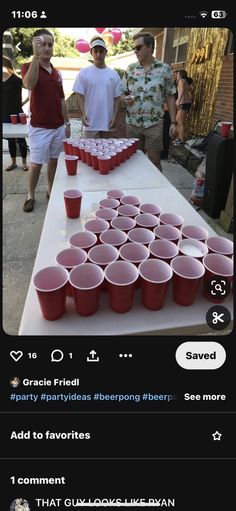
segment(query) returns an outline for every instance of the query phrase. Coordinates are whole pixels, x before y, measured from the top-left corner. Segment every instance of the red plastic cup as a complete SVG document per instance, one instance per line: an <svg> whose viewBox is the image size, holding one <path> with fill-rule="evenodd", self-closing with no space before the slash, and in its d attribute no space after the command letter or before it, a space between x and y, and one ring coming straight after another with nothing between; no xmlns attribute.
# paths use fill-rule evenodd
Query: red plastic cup
<svg viewBox="0 0 236 511"><path fill-rule="evenodd" d="M80 215L81 206L82 198L82 192L78 190L74 189L70 189L72 190L67 190L63 192L67 217L70 218L78 218Z"/></svg>
<svg viewBox="0 0 236 511"><path fill-rule="evenodd" d="M228 138L229 136L230 131L232 124L232 122L222 122L221 127L221 136L225 138Z"/></svg>
<svg viewBox="0 0 236 511"><path fill-rule="evenodd" d="M118 250L127 240L127 235L124 231L117 229L108 229L108 230L101 233L100 238L101 243L103 243L111 245L117 248Z"/></svg>
<svg viewBox="0 0 236 511"><path fill-rule="evenodd" d="M216 236L212 236L214 237L210 237L206 240L206 244L210 253L216 253L224 255L230 257L232 257L233 253L233 249L234 249L232 241L224 237Z"/></svg>
<svg viewBox="0 0 236 511"><path fill-rule="evenodd" d="M64 249L57 254L56 259L57 264L62 266L68 270L68 271L72 269L74 267L78 265L86 262L87 258L87 253L83 249L76 247L72 247Z"/></svg>
<svg viewBox="0 0 236 511"><path fill-rule="evenodd" d="M104 154L103 156L99 156L98 159L99 172L101 175L105 175L109 173L110 165L110 161L111 157L107 155Z"/></svg>
<svg viewBox="0 0 236 511"><path fill-rule="evenodd" d="M97 265L92 263L85 263L87 264L82 264L72 269L69 275L69 281L73 289L76 311L80 315L85 316L89 316L93 314L97 311L99 304L99 299L101 288L102 283L104 279L104 273L102 269Z"/></svg>
<svg viewBox="0 0 236 511"><path fill-rule="evenodd" d="M123 245L122 245L119 251L119 252L121 259L131 262L137 266L144 260L148 259L150 252L148 248L140 243L135 243L129 242Z"/></svg>
<svg viewBox="0 0 236 511"><path fill-rule="evenodd" d="M91 154L92 148L90 147L88 148L86 148L85 151L85 155L86 163L88 166L92 166L92 161Z"/></svg>
<svg viewBox="0 0 236 511"><path fill-rule="evenodd" d="M114 170L116 163L116 152L113 151L109 149L107 155L108 153L108 157L109 155L111 159L110 158L110 162L109 171Z"/></svg>
<svg viewBox="0 0 236 511"><path fill-rule="evenodd" d="M126 143L127 151L127 159L131 157L133 153L133 145L132 143L127 141Z"/></svg>
<svg viewBox="0 0 236 511"><path fill-rule="evenodd" d="M160 259L164 261L169 264L170 264L171 260L179 254L179 250L177 245L171 241L164 239L156 239L149 244L150 255L158 259Z"/></svg>
<svg viewBox="0 0 236 511"><path fill-rule="evenodd" d="M83 163L86 163L85 148L84 146L80 145L79 146L80 152L80 156Z"/></svg>
<svg viewBox="0 0 236 511"><path fill-rule="evenodd" d="M119 252L118 249L110 245L104 244L100 244L91 248L88 253L88 258L90 262L96 264L102 268L104 270L107 265L112 262L117 260L119 256ZM102 290L105 291L107 290L107 284L106 280L104 280L101 287Z"/></svg>
<svg viewBox="0 0 236 511"><path fill-rule="evenodd" d="M196 239L200 241L205 242L209 235L208 231L204 228L199 226L193 225L187 225L182 227L182 237L185 238L189 238Z"/></svg>
<svg viewBox="0 0 236 511"><path fill-rule="evenodd" d="M154 215L158 217L159 217L160 214L162 210L162 208L158 205L150 203L144 203L139 206L139 208L141 213L149 213Z"/></svg>
<svg viewBox="0 0 236 511"><path fill-rule="evenodd" d="M143 245L139 243L128 242L120 247L119 252L120 258L123 260L128 261L134 264L138 267L141 262L149 258L150 252L147 246ZM139 277L136 282L135 286L139 288L141 284L141 280L140 277Z"/></svg>
<svg viewBox="0 0 236 511"><path fill-rule="evenodd" d="M112 228L121 230L127 233L136 226L136 222L134 218L122 216L118 216L111 221L111 226Z"/></svg>
<svg viewBox="0 0 236 511"><path fill-rule="evenodd" d="M156 237L160 239L166 239L173 242L177 244L179 240L181 237L181 231L175 227L170 225L159 225L153 229Z"/></svg>
<svg viewBox="0 0 236 511"><path fill-rule="evenodd" d="M112 219L116 218L118 215L117 211L115 209L109 208L101 208L95 212L96 219L97 218L101 218L109 222L110 223Z"/></svg>
<svg viewBox="0 0 236 511"><path fill-rule="evenodd" d="M125 192L121 190L117 189L114 189L107 191L107 197L110 198L116 199L120 201L121 197L123 197L125 194Z"/></svg>
<svg viewBox="0 0 236 511"><path fill-rule="evenodd" d="M152 214L148 213L143 213L145 214L138 214L135 218L136 222L136 226L149 229L153 231L154 228L159 225L160 222L158 217Z"/></svg>
<svg viewBox="0 0 236 511"><path fill-rule="evenodd" d="M68 271L64 268L59 266L50 266L42 269L35 274L33 278L33 283L37 293L42 314L45 319L52 321L60 318L65 313L66 307L66 298L69 275Z"/></svg>
<svg viewBox="0 0 236 511"><path fill-rule="evenodd" d="M68 154L70 155L74 155L74 151L73 144L77 141L70 139L69 138L67 143L68 145Z"/></svg>
<svg viewBox="0 0 236 511"><path fill-rule="evenodd" d="M204 290L203 292L206 299L214 303L220 303L224 301L224 296L219 297L215 297L210 294L209 288L211 281L217 277L221 277L225 281L231 282L233 278L233 260L226 256L221 254L212 253L207 255L203 259L203 264L206 270L204 277Z"/></svg>
<svg viewBox="0 0 236 511"><path fill-rule="evenodd" d="M79 160L80 158L80 151L79 144L77 143L72 143L73 153L76 157L77 155Z"/></svg>
<svg viewBox="0 0 236 511"><path fill-rule="evenodd" d="M94 170L99 170L98 161L98 153L99 155L98 151L94 150L90 152L91 156L92 166Z"/></svg>
<svg viewBox="0 0 236 511"><path fill-rule="evenodd" d="M87 252L93 246L97 243L97 236L93 232L87 231L80 231L70 236L69 241L70 245L73 247L81 248Z"/></svg>
<svg viewBox="0 0 236 511"><path fill-rule="evenodd" d="M134 154L135 150L135 142L131 139L129 139L129 144L128 142L130 155L131 156Z"/></svg>
<svg viewBox="0 0 236 511"><path fill-rule="evenodd" d="M64 148L65 155L66 154L68 155L69 154L69 150L68 139L63 139L65 140L62 140Z"/></svg>
<svg viewBox="0 0 236 511"><path fill-rule="evenodd" d="M116 154L115 165L118 166L121 164L122 158L122 149L120 149L117 145L115 150Z"/></svg>
<svg viewBox="0 0 236 511"><path fill-rule="evenodd" d="M123 161L124 163L127 158L128 153L128 149L126 145L121 145L120 148L122 150L121 157L121 164Z"/></svg>
<svg viewBox="0 0 236 511"><path fill-rule="evenodd" d="M112 198L104 198L106 199L101 199L98 203L100 208L108 208L117 209L120 205L120 204L119 200Z"/></svg>
<svg viewBox="0 0 236 511"><path fill-rule="evenodd" d="M89 261L98 265L104 268L106 266L110 263L118 259L119 255L119 253L118 249L111 245L100 243L102 244L93 247L89 250L88 255Z"/></svg>
<svg viewBox="0 0 236 511"><path fill-rule="evenodd" d="M155 234L150 230L145 228L141 228L139 227L130 230L127 235L130 242L140 243L144 245L149 245L155 238Z"/></svg>
<svg viewBox="0 0 236 511"><path fill-rule="evenodd" d="M106 220L97 218L95 219L93 219L86 222L84 227L86 231L88 231L92 232L97 235L99 242L99 235L104 231L108 230L109 228L109 224Z"/></svg>
<svg viewBox="0 0 236 511"><path fill-rule="evenodd" d="M97 151L101 152L101 155L103 155L103 145L99 143L95 146Z"/></svg>
<svg viewBox="0 0 236 511"><path fill-rule="evenodd" d="M18 115L16 114L11 114L10 116L12 124L17 124L18 122Z"/></svg>
<svg viewBox="0 0 236 511"><path fill-rule="evenodd" d="M120 216L124 216L134 218L139 214L139 208L135 206L130 204L125 204L127 205L122 205L117 208L118 213Z"/></svg>
<svg viewBox="0 0 236 511"><path fill-rule="evenodd" d="M133 304L134 293L135 289L135 284L138 278L139 274L137 267L133 264L129 262L125 261L116 261L110 264L104 269L105 278L108 283L108 289L110 306L112 310L118 313L123 313L128 312L131 308Z"/></svg>
<svg viewBox="0 0 236 511"><path fill-rule="evenodd" d="M196 297L199 286L202 278L205 272L205 269L202 263L198 260L192 257L188 256L178 256L171 260L170 265L173 271L173 297L176 303L180 305L189 306L193 304Z"/></svg>
<svg viewBox="0 0 236 511"><path fill-rule="evenodd" d="M19 116L21 124L26 124L27 122L27 117L25 113L19 113Z"/></svg>
<svg viewBox="0 0 236 511"><path fill-rule="evenodd" d="M125 196L121 197L120 202L122 204L131 204L135 206L139 207L140 203L141 203L141 199L139 197L132 195L123 195Z"/></svg>
<svg viewBox="0 0 236 511"><path fill-rule="evenodd" d="M163 307L169 283L172 277L173 273L172 268L165 262L160 260L154 259L150 259L142 262L139 266L139 271L141 279L142 298L142 302L145 307L151 310L158 310Z"/></svg>
<svg viewBox="0 0 236 511"><path fill-rule="evenodd" d="M207 256L208 250L206 244L198 240L189 238L190 239L184 239L180 240L178 244L179 250L179 255L185 255L190 256L196 258L201 261L206 254Z"/></svg>
<svg viewBox="0 0 236 511"><path fill-rule="evenodd" d="M70 154L65 156L65 160L67 173L69 175L76 175L77 171L78 157L79 156L71 155Z"/></svg>
<svg viewBox="0 0 236 511"><path fill-rule="evenodd" d="M87 254L83 249L79 248L72 247L63 250L58 253L56 257L56 263L61 266L62 266L68 270L68 272L77 265L85 263L87 259ZM69 282L68 281L67 288L67 295L72 297L73 295L73 291Z"/></svg>
<svg viewBox="0 0 236 511"><path fill-rule="evenodd" d="M139 139L137 138L131 138L130 140L134 142L134 152L136 152L138 148L139 144Z"/></svg>
<svg viewBox="0 0 236 511"><path fill-rule="evenodd" d="M184 219L181 215L172 213L161 213L159 219L160 217L160 224L167 225L171 225L179 229L181 229Z"/></svg>

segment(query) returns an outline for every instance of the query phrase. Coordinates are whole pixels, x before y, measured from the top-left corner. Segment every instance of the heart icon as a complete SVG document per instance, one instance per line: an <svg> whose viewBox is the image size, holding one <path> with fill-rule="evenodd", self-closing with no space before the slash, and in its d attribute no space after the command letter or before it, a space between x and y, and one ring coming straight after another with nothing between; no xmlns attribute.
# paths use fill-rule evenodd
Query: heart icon
<svg viewBox="0 0 236 511"><path fill-rule="evenodd" d="M18 362L23 355L23 352L21 351L11 351L10 354L11 358L16 362Z"/></svg>

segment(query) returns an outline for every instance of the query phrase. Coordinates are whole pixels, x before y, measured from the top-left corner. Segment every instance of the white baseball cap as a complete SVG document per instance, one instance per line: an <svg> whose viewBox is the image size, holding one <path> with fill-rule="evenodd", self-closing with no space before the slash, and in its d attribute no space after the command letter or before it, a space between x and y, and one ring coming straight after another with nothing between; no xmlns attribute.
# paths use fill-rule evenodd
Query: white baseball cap
<svg viewBox="0 0 236 511"><path fill-rule="evenodd" d="M106 45L104 41L100 39L94 39L90 45L91 50L92 49L97 46L100 46L103 47L106 51L107 49Z"/></svg>

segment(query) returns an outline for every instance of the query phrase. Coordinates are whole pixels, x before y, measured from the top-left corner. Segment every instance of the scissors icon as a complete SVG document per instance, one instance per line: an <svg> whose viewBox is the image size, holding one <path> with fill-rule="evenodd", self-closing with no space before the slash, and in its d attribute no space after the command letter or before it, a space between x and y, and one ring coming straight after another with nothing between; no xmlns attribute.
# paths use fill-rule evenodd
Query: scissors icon
<svg viewBox="0 0 236 511"><path fill-rule="evenodd" d="M224 315L224 313L218 314L216 311L212 313L212 315L214 318L212 321L213 324L217 324L220 320L221 323L224 323L224 321L225 320L221 319Z"/></svg>

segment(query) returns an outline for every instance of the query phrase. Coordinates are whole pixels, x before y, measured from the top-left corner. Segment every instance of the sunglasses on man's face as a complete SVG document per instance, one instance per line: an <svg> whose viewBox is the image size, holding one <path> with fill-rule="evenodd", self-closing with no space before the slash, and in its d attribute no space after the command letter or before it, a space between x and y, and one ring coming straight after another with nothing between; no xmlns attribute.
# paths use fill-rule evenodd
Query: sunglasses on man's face
<svg viewBox="0 0 236 511"><path fill-rule="evenodd" d="M133 47L133 51L136 52L136 51L140 51L144 45L145 44L140 44L142 45L137 45Z"/></svg>

